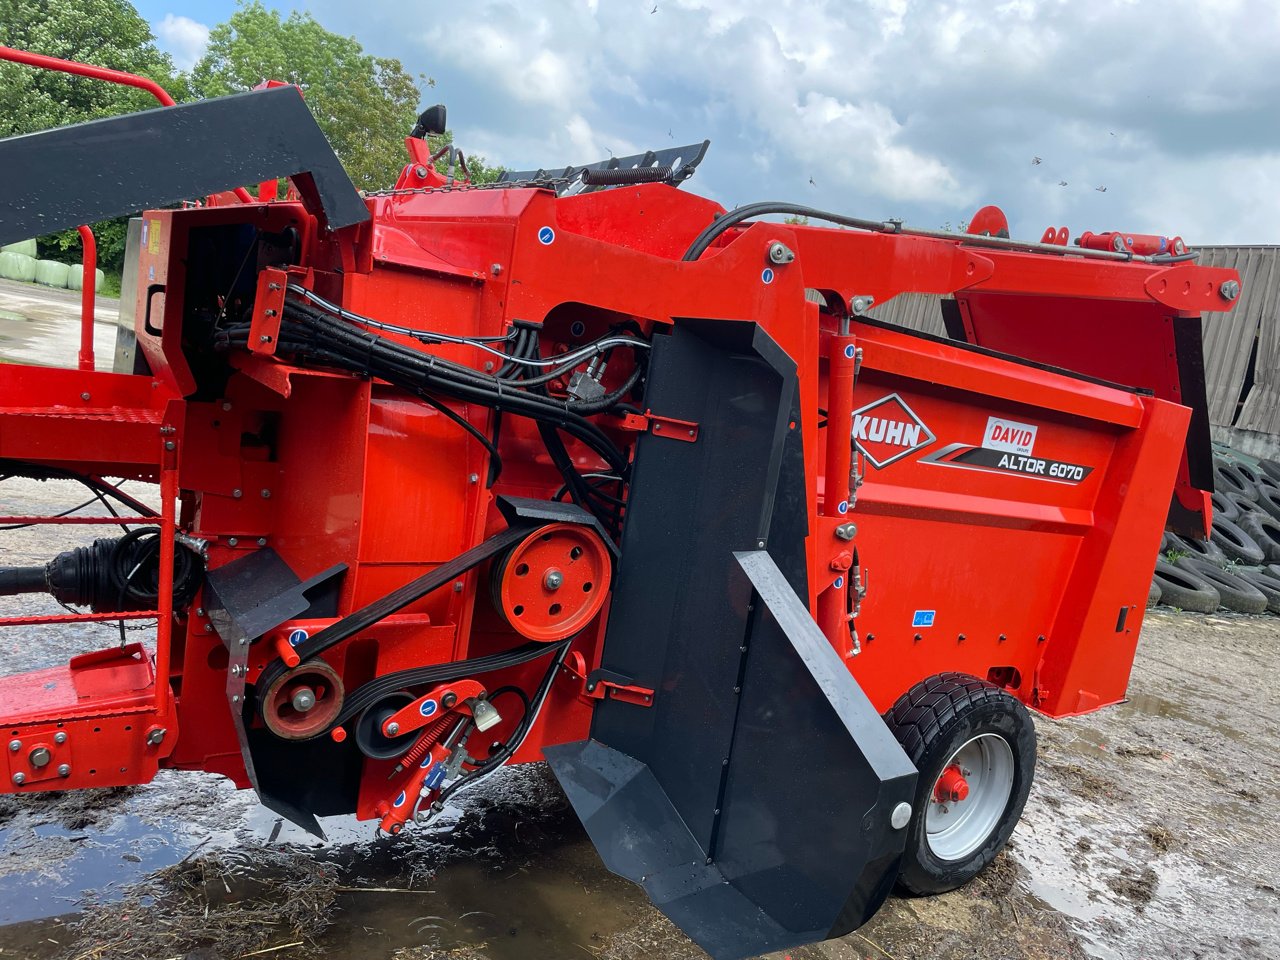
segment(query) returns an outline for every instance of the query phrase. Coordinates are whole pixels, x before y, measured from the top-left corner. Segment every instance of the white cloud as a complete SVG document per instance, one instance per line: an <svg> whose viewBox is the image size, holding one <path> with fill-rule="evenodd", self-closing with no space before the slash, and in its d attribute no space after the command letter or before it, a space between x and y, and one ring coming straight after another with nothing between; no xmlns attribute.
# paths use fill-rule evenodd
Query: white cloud
<svg viewBox="0 0 1280 960"><path fill-rule="evenodd" d="M516 170L595 161L607 154L712 139L712 150L689 189L734 202L782 198L868 217L895 215L924 227L965 220L984 202L1004 205L1016 235L1038 238L1046 225L1180 234L1208 243L1253 238L1280 219L1280 191L1247 189L1280 178L1280 5L1260 0L1083 3L1057 0L656 0L588 0L562 5L475 0L465 18L439 19L417 32L403 30L402 6L392 0L310 0L320 22L437 79L460 143Z"/></svg>
<svg viewBox="0 0 1280 960"><path fill-rule="evenodd" d="M161 47L172 56L176 65L183 70L190 70L204 53L208 43L211 27L185 16L171 13L167 13L154 27L154 31Z"/></svg>

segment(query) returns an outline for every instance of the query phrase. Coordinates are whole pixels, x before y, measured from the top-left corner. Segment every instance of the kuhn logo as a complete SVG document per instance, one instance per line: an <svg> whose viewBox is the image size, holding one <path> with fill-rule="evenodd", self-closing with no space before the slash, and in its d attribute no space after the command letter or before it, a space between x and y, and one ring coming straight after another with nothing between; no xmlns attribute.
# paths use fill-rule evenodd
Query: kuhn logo
<svg viewBox="0 0 1280 960"><path fill-rule="evenodd" d="M875 468L880 469L932 443L936 437L897 393L884 397L855 411L852 438L855 446Z"/></svg>
<svg viewBox="0 0 1280 960"><path fill-rule="evenodd" d="M989 416L981 447L1025 455L1032 455L1037 433L1038 426Z"/></svg>

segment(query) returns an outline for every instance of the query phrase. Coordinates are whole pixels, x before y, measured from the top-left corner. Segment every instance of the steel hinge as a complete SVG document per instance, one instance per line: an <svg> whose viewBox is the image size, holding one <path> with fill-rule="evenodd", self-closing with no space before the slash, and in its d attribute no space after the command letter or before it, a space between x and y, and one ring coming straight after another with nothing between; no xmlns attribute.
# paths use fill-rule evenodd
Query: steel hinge
<svg viewBox="0 0 1280 960"><path fill-rule="evenodd" d="M622 417L621 428L638 432L647 432L653 435L689 443L696 442L700 428L697 422L662 416L647 411L643 414L626 413Z"/></svg>

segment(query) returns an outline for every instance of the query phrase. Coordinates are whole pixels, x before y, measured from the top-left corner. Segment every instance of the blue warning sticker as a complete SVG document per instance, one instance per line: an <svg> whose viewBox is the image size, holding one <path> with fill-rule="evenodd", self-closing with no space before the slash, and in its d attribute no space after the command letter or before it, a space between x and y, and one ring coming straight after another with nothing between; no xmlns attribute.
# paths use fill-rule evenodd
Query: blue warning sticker
<svg viewBox="0 0 1280 960"><path fill-rule="evenodd" d="M397 808L403 806L406 801L406 793L403 791L401 791L395 800L393 806Z"/></svg>
<svg viewBox="0 0 1280 960"><path fill-rule="evenodd" d="M304 629L299 628L291 631L288 636L288 642L292 647L296 647L309 638L309 633Z"/></svg>
<svg viewBox="0 0 1280 960"><path fill-rule="evenodd" d="M430 789L435 789L444 781L447 771L444 762L438 762L427 774L424 780L424 786Z"/></svg>
<svg viewBox="0 0 1280 960"><path fill-rule="evenodd" d="M913 612L912 627L933 627L936 615L936 610L918 610Z"/></svg>
<svg viewBox="0 0 1280 960"><path fill-rule="evenodd" d="M856 355L856 347L852 344L847 344L844 349L844 356L849 359L854 359Z"/></svg>
<svg viewBox="0 0 1280 960"><path fill-rule="evenodd" d="M437 712L438 704L434 699L426 699L419 707L420 714L424 717L431 717Z"/></svg>
<svg viewBox="0 0 1280 960"><path fill-rule="evenodd" d="M849 509L849 503L847 500L843 500L838 504L837 509L839 514L843 515L847 513Z"/></svg>
<svg viewBox="0 0 1280 960"><path fill-rule="evenodd" d="M841 589L844 585L844 578L844 576L837 577L832 586L837 589Z"/></svg>
<svg viewBox="0 0 1280 960"><path fill-rule="evenodd" d="M549 245L553 243L555 239L555 230L549 226L544 226L539 229L537 236L539 242L545 245Z"/></svg>
<svg viewBox="0 0 1280 960"><path fill-rule="evenodd" d="M772 268L765 268L762 272L761 276L762 282L766 285L771 284L774 279L774 272Z"/></svg>

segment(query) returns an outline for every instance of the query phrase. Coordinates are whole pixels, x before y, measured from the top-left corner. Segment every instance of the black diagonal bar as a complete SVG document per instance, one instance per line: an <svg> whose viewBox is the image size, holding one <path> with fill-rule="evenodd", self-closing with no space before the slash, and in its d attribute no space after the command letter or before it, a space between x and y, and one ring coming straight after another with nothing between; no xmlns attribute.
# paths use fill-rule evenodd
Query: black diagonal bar
<svg viewBox="0 0 1280 960"><path fill-rule="evenodd" d="M368 210L295 87L286 86L141 112L0 140L0 243L9 243L87 223L159 207L281 177L293 177L306 203L333 230L368 220Z"/></svg>

